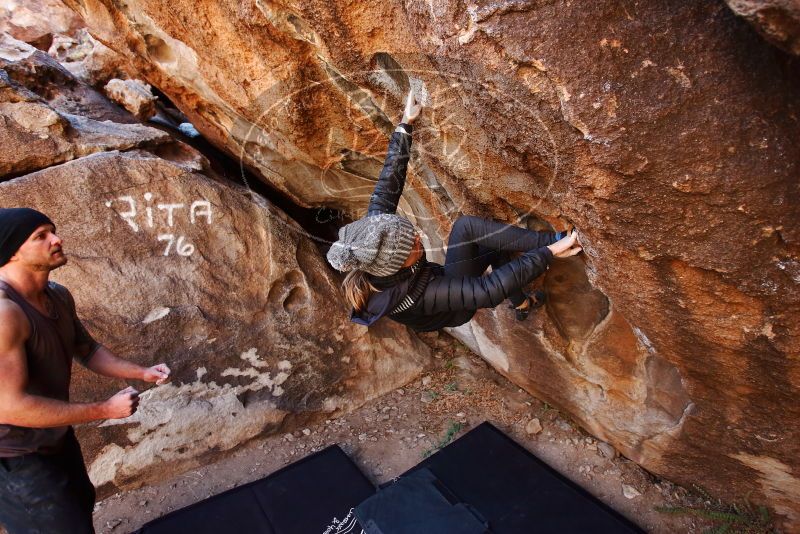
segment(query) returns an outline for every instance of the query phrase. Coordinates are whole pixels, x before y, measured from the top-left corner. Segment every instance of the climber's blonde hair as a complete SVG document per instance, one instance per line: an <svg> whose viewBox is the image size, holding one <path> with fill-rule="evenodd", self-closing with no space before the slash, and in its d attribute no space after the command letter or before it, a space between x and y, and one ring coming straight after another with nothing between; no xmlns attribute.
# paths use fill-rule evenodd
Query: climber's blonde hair
<svg viewBox="0 0 800 534"><path fill-rule="evenodd" d="M366 306L372 292L380 291L372 285L369 280L366 272L358 269L354 269L347 274L342 284L345 296L347 300L356 311L362 311Z"/></svg>

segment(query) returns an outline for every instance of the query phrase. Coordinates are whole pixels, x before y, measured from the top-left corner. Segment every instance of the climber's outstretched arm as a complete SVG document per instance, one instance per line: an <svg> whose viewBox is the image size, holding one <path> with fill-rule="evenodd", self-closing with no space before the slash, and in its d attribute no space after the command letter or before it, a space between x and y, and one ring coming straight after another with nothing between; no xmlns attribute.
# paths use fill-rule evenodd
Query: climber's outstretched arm
<svg viewBox="0 0 800 534"><path fill-rule="evenodd" d="M425 314L429 314L496 307L514 292L545 272L553 256L553 252L547 246L542 248L530 251L494 270L489 275L481 276L449 277L436 277L431 280L422 296L422 307Z"/></svg>
<svg viewBox="0 0 800 534"><path fill-rule="evenodd" d="M527 251L517 258L495 269L489 275L456 277L445 276L432 278L422 296L422 308L425 314L429 314L495 307L511 296L514 291L518 290L545 272L553 257L564 258L573 256L582 250L577 241L577 234L573 231L569 235L549 245Z"/></svg>
<svg viewBox="0 0 800 534"><path fill-rule="evenodd" d="M412 124L421 111L421 105L412 89L408 95L402 120L391 136L385 162L369 204L368 215L374 215L386 213L395 214L405 183L406 175L412 140Z"/></svg>

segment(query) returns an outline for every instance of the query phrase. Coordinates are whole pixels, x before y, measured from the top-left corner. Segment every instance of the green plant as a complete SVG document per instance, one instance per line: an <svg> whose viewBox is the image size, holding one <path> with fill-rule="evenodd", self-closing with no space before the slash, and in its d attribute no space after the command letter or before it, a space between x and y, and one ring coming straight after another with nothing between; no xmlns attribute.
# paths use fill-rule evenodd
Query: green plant
<svg viewBox="0 0 800 534"><path fill-rule="evenodd" d="M662 513L678 515L689 515L712 521L712 526L703 534L773 534L777 532L774 527L770 512L765 506L753 506L746 497L743 502L736 502L729 504L724 503L720 500L712 498L702 487L695 486L697 492L704 502L704 506L675 506L655 507L655 510Z"/></svg>
<svg viewBox="0 0 800 534"><path fill-rule="evenodd" d="M453 369L455 366L455 359L450 359L446 361L444 367L447 369Z"/></svg>
<svg viewBox="0 0 800 534"><path fill-rule="evenodd" d="M440 396L441 395L437 392L432 390L430 390L426 391L426 393L431 400L435 400L439 398Z"/></svg>
<svg viewBox="0 0 800 534"><path fill-rule="evenodd" d="M445 386L445 390L449 392L454 392L458 390L458 384L455 382L451 382Z"/></svg>
<svg viewBox="0 0 800 534"><path fill-rule="evenodd" d="M422 459L427 458L442 448L448 445L465 426L461 423L452 421L445 434L435 446L423 452Z"/></svg>

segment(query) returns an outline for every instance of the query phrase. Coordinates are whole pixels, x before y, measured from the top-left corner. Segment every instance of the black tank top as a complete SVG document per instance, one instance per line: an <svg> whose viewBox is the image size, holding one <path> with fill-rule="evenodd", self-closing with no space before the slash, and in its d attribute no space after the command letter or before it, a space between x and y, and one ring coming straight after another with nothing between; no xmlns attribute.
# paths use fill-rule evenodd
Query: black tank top
<svg viewBox="0 0 800 534"><path fill-rule="evenodd" d="M4 290L8 298L20 306L29 321L31 329L30 336L25 343L28 379L26 393L68 402L72 359L75 358L84 363L78 354L92 355L99 345L88 333L77 317L74 301L67 289L53 282L49 283L45 291L52 304L51 316L44 315L4 281L0 280L0 290ZM35 452L47 454L58 449L69 427L61 427L38 429L0 424L0 457L12 457Z"/></svg>

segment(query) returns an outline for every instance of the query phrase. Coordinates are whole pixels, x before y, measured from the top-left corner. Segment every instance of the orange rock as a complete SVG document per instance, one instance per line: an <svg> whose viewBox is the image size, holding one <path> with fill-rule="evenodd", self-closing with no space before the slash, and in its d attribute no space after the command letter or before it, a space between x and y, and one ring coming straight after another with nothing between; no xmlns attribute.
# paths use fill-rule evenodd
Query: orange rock
<svg viewBox="0 0 800 534"><path fill-rule="evenodd" d="M428 107L417 124L409 183L401 208L425 231L432 258L439 260L450 224L460 211L515 222L520 214L580 228L586 254L571 267L553 267L545 282L558 299L521 325L502 309L480 312L471 325L454 332L503 374L562 410L653 472L685 484L698 482L731 500L750 494L800 525L800 434L800 255L800 142L798 59L775 51L722 3L641 3L624 6L612 1L531 3L497 2L473 6L450 0L414 0L361 4L316 0L253 3L201 1L144 0L126 3L69 1L97 38L132 61L143 80L164 92L203 134L301 205L335 207L354 217L363 213L393 124L399 120L403 91L418 86ZM568 268L567 286L559 290L554 278Z"/></svg>

